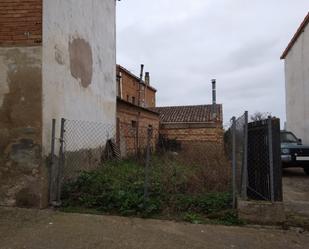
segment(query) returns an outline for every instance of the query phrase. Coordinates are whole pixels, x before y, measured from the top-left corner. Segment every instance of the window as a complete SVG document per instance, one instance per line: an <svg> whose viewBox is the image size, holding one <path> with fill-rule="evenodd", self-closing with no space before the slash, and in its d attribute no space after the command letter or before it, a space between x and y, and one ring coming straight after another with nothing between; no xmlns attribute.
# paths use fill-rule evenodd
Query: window
<svg viewBox="0 0 309 249"><path fill-rule="evenodd" d="M294 134L289 132L282 132L281 135L281 143L298 143L298 140Z"/></svg>
<svg viewBox="0 0 309 249"><path fill-rule="evenodd" d="M132 103L135 104L135 97L132 97Z"/></svg>
<svg viewBox="0 0 309 249"><path fill-rule="evenodd" d="M127 95L127 99L128 103L130 98L129 95Z"/></svg>
<svg viewBox="0 0 309 249"><path fill-rule="evenodd" d="M132 127L135 128L137 127L137 121L133 120L132 120L131 124L132 122Z"/></svg>

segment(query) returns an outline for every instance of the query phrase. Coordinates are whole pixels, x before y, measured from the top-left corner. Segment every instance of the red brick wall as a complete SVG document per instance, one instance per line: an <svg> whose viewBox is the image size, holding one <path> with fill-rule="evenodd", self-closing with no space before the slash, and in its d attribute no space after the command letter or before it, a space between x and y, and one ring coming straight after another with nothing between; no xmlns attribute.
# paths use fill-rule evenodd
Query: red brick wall
<svg viewBox="0 0 309 249"><path fill-rule="evenodd" d="M120 145L121 149L121 154L124 156L136 153L138 149L137 146L141 150L145 149L147 144L147 130L150 124L153 128L153 134L152 145L155 149L156 144L158 140L159 124L159 115L155 114L136 106L130 105L129 103L125 103L121 101L117 101L117 139ZM136 121L139 127L132 127L132 121Z"/></svg>
<svg viewBox="0 0 309 249"><path fill-rule="evenodd" d="M135 103L133 104L138 104L138 86L139 82L129 75L123 72L122 73L122 99L132 103L132 97L136 98L135 99Z"/></svg>
<svg viewBox="0 0 309 249"><path fill-rule="evenodd" d="M28 46L41 44L42 40L42 0L0 0L0 46L6 46L23 45Z"/></svg>
<svg viewBox="0 0 309 249"><path fill-rule="evenodd" d="M156 107L156 92L151 89L146 87L146 91L145 93L146 101L145 99L146 105L146 107Z"/></svg>
<svg viewBox="0 0 309 249"><path fill-rule="evenodd" d="M165 126L160 127L160 134L164 135L168 138L171 139L175 139L181 141L188 141L186 142L197 141L202 142L202 141L206 142L210 142L223 143L224 131L222 128L216 127L204 127L206 128L199 127L193 128L195 127L182 128L184 127L178 128L175 127L171 128Z"/></svg>
<svg viewBox="0 0 309 249"><path fill-rule="evenodd" d="M118 67L117 68L117 73L121 72L122 92L122 96L118 96L123 98L122 99L130 102L133 103L132 98L132 96L135 100L134 104L138 105L139 91L139 80L134 77L125 71ZM145 102L147 108L148 107L155 107L156 105L156 91L155 91L151 88L147 87L144 85L142 85L140 96L141 102Z"/></svg>

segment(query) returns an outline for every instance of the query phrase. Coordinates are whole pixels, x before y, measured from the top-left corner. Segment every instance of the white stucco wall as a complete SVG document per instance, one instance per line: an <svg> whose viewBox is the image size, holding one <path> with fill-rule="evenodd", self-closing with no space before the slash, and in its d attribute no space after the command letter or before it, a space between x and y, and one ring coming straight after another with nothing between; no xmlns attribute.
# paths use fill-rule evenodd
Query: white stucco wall
<svg viewBox="0 0 309 249"><path fill-rule="evenodd" d="M115 0L43 0L43 154L47 156L50 152L51 128L51 123L53 118L57 119L58 129L61 118L76 120L100 122L115 126L116 114L116 82L115 78L116 72L116 50L115 31L116 27L115 20ZM86 86L83 78L85 74L86 81L90 79L90 84ZM92 58L92 66L88 62L90 55ZM89 50L85 51L85 44L89 46ZM74 43L78 45L72 48ZM59 136L59 130L57 130L57 136ZM80 44L84 45L79 48ZM82 68L86 65L87 68Z"/></svg>
<svg viewBox="0 0 309 249"><path fill-rule="evenodd" d="M286 91L286 100L287 122L287 129L295 133L299 138L303 139L303 143L309 144L309 26L308 24L305 30L298 39L288 54L285 60Z"/></svg>

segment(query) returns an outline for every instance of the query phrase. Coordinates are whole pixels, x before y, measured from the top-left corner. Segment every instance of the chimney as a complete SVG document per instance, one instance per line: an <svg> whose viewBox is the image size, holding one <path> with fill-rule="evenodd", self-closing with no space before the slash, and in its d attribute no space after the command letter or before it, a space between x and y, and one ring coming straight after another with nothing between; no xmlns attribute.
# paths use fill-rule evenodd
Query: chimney
<svg viewBox="0 0 309 249"><path fill-rule="evenodd" d="M150 74L151 73L147 72L145 74L145 83L148 87L150 84Z"/></svg>
<svg viewBox="0 0 309 249"><path fill-rule="evenodd" d="M140 83L142 83L143 77L144 66L145 65L141 64L140 75Z"/></svg>
<svg viewBox="0 0 309 249"><path fill-rule="evenodd" d="M217 117L216 104L216 79L212 79L211 83L212 81L212 118L214 121Z"/></svg>
<svg viewBox="0 0 309 249"><path fill-rule="evenodd" d="M143 74L144 70L144 66L145 65L141 64L140 75L140 80L138 88L138 106L142 106L142 102L141 97L142 93L141 95L142 88L141 86L143 81L143 77L144 73Z"/></svg>

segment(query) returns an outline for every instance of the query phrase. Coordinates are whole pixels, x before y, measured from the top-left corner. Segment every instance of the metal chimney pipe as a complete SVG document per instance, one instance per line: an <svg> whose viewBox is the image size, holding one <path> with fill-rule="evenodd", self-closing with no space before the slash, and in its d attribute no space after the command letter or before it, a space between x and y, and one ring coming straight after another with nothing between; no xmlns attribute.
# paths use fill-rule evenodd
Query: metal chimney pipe
<svg viewBox="0 0 309 249"><path fill-rule="evenodd" d="M150 74L151 73L147 72L145 74L145 83L146 85L150 85Z"/></svg>
<svg viewBox="0 0 309 249"><path fill-rule="evenodd" d="M141 63L140 76L140 80L138 88L138 106L141 106L141 93L142 89L141 87L143 80L143 76L144 72L143 74L144 69L144 65L142 64Z"/></svg>
<svg viewBox="0 0 309 249"><path fill-rule="evenodd" d="M140 75L140 83L142 83L143 77L144 66L145 65L141 64Z"/></svg>
<svg viewBox="0 0 309 249"><path fill-rule="evenodd" d="M212 118L214 121L217 117L216 106L216 79L212 79L211 81L212 85Z"/></svg>

